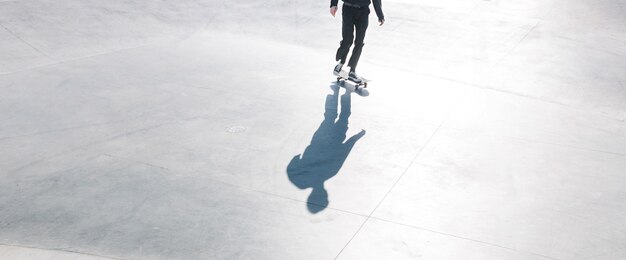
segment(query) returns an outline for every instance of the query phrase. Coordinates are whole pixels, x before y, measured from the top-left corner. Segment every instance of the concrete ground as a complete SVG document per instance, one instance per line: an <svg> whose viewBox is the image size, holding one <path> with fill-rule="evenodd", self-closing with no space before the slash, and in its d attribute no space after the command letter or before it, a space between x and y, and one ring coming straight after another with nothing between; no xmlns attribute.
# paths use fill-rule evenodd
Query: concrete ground
<svg viewBox="0 0 626 260"><path fill-rule="evenodd" d="M366 92L353 93L350 85L336 84L331 73L340 35L340 18L331 18L327 1L281 0L200 1L0 0L0 259L563 259L626 259L626 0L573 1L569 0L382 0L387 22L380 28L373 13L358 73L373 80Z"/></svg>

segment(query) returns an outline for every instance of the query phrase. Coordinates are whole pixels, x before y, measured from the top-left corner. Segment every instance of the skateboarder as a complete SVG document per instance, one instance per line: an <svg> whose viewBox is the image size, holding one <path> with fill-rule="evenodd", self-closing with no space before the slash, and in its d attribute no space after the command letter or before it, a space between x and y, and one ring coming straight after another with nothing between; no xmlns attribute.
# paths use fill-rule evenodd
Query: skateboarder
<svg viewBox="0 0 626 260"><path fill-rule="evenodd" d="M348 64L350 68L349 79L357 83L361 83L361 80L355 71L359 60L364 43L365 34L369 23L368 18L370 11L369 6L372 1L380 26L384 24L385 20L381 5L381 0L343 0L342 17L342 39L336 54L336 60L338 62L333 71L335 75L338 75L346 61L350 48L354 40L354 48ZM330 14L334 17L337 11L338 0L331 0L330 9ZM356 38L353 34L356 28Z"/></svg>

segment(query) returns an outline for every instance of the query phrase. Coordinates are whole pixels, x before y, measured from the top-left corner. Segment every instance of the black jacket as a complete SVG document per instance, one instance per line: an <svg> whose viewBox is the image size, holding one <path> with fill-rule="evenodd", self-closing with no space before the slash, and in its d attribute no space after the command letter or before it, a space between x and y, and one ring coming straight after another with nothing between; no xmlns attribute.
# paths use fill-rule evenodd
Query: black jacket
<svg viewBox="0 0 626 260"><path fill-rule="evenodd" d="M357 5L362 6L369 6L372 1L373 1L374 8L376 13L379 20L384 20L384 15L382 10L381 1L382 0L341 0L348 3ZM330 7L337 6L338 2L338 0L331 0L331 5L330 3Z"/></svg>

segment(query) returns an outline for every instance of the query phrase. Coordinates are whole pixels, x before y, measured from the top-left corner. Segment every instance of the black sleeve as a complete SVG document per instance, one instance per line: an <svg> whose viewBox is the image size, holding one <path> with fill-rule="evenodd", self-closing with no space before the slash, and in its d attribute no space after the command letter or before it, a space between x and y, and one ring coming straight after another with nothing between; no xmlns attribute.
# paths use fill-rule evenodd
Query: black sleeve
<svg viewBox="0 0 626 260"><path fill-rule="evenodd" d="M373 5L376 13L379 20L384 20L384 13L383 15L381 0L373 0Z"/></svg>
<svg viewBox="0 0 626 260"><path fill-rule="evenodd" d="M338 2L338 0L331 0L330 7L337 6Z"/></svg>

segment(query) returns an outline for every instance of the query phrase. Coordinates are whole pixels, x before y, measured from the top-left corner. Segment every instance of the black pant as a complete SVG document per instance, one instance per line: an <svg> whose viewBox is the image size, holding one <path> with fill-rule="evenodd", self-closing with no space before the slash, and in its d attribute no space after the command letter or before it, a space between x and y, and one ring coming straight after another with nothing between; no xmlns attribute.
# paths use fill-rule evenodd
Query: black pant
<svg viewBox="0 0 626 260"><path fill-rule="evenodd" d="M365 35L368 25L368 17L370 12L369 7L354 8L344 5L342 9L342 40L336 55L336 60L344 64L345 62L351 46L354 40L354 48L352 52L352 55L347 66L351 67L351 71L355 71L357 65L363 48ZM354 36L354 30L356 27L356 40Z"/></svg>

